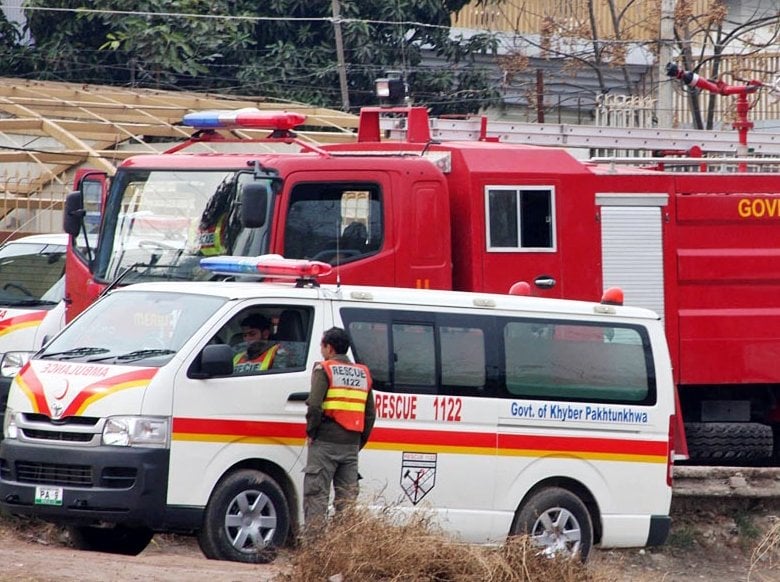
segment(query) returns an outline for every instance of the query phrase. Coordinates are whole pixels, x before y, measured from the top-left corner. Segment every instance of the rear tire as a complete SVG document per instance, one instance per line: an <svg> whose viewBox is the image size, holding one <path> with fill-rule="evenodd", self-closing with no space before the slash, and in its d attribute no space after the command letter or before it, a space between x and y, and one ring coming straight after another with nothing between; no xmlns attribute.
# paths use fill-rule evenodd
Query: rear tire
<svg viewBox="0 0 780 582"><path fill-rule="evenodd" d="M119 525L112 527L76 526L69 526L68 532L72 545L79 550L93 551L124 555L138 555L147 547L154 534L151 529L140 527L130 527Z"/></svg>
<svg viewBox="0 0 780 582"><path fill-rule="evenodd" d="M702 464L719 464L752 463L767 461L772 457L774 436L771 426L757 423L707 422L685 423L685 430L690 462Z"/></svg>
<svg viewBox="0 0 780 582"><path fill-rule="evenodd" d="M287 538L290 525L290 514L286 499L279 485L266 474L253 470L240 470L223 479L215 488L207 505L202 529L198 533L199 545L206 558L251 563L267 563L272 561Z"/></svg>
<svg viewBox="0 0 780 582"><path fill-rule="evenodd" d="M593 527L590 515L584 503L569 490L557 487L550 487L539 490L523 503L516 514L511 530L511 535L528 535L533 542L541 548L543 553L549 555L579 556L581 561L586 561L593 544Z"/></svg>

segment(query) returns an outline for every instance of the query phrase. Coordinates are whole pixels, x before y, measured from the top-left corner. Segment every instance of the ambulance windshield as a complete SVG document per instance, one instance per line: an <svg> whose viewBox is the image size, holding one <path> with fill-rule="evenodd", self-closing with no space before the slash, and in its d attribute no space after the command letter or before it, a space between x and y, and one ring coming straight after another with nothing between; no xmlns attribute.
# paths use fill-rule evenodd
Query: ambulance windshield
<svg viewBox="0 0 780 582"><path fill-rule="evenodd" d="M0 306L13 307L52 306L62 299L63 293L62 277L65 269L65 254L67 241L63 239L62 244L42 242L10 242L0 248Z"/></svg>
<svg viewBox="0 0 780 582"><path fill-rule="evenodd" d="M96 278L111 282L126 271L122 284L159 279L192 280L208 280L213 276L199 268L199 259L205 256L222 255L258 256L267 252L269 236L267 227L243 228L240 217L240 192L244 185L257 180L252 173L223 170L195 171L171 170L128 170L117 174L106 204L104 222L93 267Z"/></svg>
<svg viewBox="0 0 780 582"><path fill-rule="evenodd" d="M48 359L115 364L152 366L159 367L168 362L181 348L184 344L225 302L225 298L181 293L167 293L129 290L109 294L89 308L46 347L37 357Z"/></svg>

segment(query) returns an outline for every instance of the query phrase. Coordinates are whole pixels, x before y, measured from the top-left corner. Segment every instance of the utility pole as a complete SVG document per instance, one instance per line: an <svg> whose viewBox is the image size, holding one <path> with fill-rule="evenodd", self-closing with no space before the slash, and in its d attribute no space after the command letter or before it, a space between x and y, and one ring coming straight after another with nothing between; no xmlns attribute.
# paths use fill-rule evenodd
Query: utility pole
<svg viewBox="0 0 780 582"><path fill-rule="evenodd" d="M332 0L332 11L337 57L339 78L342 101L342 107L345 112L349 111L350 106L347 83L342 34L341 28L340 9L340 5L339 0Z"/></svg>
<svg viewBox="0 0 780 582"><path fill-rule="evenodd" d="M658 81L658 96L656 107L657 128L671 128L673 119L673 87L671 82L667 79L666 66L672 59L672 50L674 39L674 17L676 0L662 0L661 4L657 77Z"/></svg>

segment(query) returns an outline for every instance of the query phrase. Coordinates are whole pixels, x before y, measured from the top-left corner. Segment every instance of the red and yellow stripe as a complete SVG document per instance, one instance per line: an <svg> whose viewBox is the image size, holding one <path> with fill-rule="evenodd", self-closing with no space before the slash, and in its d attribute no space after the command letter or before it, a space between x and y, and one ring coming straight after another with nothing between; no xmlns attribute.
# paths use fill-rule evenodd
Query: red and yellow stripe
<svg viewBox="0 0 780 582"><path fill-rule="evenodd" d="M557 456L593 460L652 463L666 463L668 442L664 441L594 437L562 437L521 434L503 434L422 429L418 430L378 427L372 431L367 448L377 450L428 452L469 455L484 455L542 457ZM173 422L173 441L222 442L300 446L305 442L305 423L224 420L188 418L175 418Z"/></svg>
<svg viewBox="0 0 780 582"><path fill-rule="evenodd" d="M6 335L25 328L36 327L41 323L47 313L47 310L37 310L33 312L0 320L0 336Z"/></svg>
<svg viewBox="0 0 780 582"><path fill-rule="evenodd" d="M81 389L78 394L68 405L60 416L64 417L81 415L94 402L123 390L147 386L157 372L158 368L144 368L121 374L104 378ZM15 380L30 401L34 412L51 416L51 412L45 395L42 383L33 369L28 363L20 372Z"/></svg>

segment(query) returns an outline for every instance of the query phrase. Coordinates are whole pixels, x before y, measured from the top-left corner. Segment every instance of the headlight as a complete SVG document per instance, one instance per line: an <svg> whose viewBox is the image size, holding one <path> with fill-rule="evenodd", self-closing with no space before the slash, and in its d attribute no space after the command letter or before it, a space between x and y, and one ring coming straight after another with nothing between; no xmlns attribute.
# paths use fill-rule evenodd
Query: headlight
<svg viewBox="0 0 780 582"><path fill-rule="evenodd" d="M109 417L104 426L102 436L103 444L113 446L131 446L160 448L168 446L168 420L163 418L128 416Z"/></svg>
<svg viewBox="0 0 780 582"><path fill-rule="evenodd" d="M16 422L16 415L15 411L9 408L6 408L4 419L4 425L3 430L4 438L9 439L14 439L18 438L18 428Z"/></svg>
<svg viewBox="0 0 780 582"><path fill-rule="evenodd" d="M23 351L15 351L5 353L0 361L0 376L13 378L19 371L30 359L35 352Z"/></svg>

